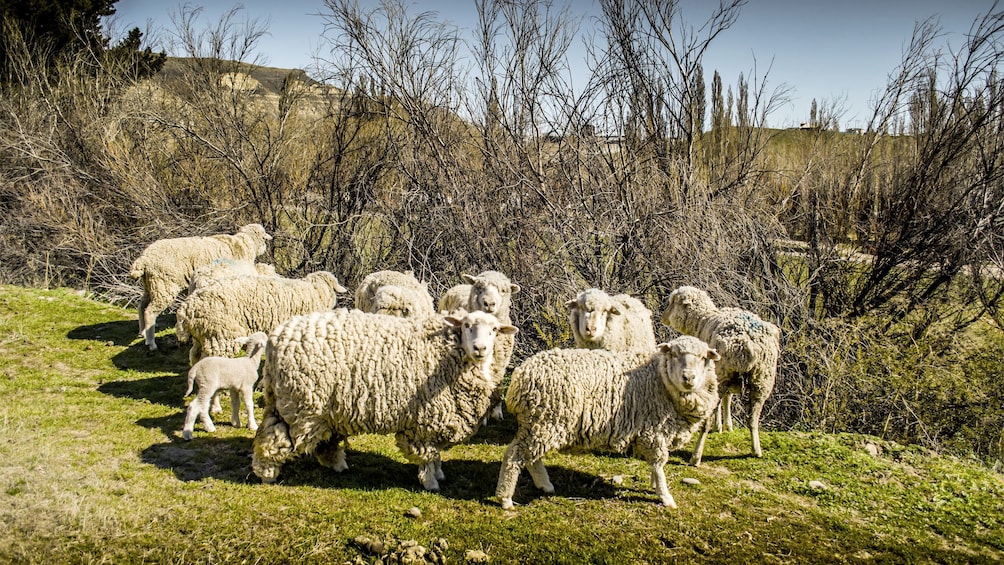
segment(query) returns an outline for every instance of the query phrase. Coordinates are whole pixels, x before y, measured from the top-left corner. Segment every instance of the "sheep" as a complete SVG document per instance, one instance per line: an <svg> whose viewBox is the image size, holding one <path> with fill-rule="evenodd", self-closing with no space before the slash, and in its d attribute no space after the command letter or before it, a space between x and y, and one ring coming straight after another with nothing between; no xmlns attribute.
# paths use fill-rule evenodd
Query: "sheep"
<svg viewBox="0 0 1004 565"><path fill-rule="evenodd" d="M513 324L510 313L513 295L521 291L519 284L512 283L506 275L498 271L489 270L476 275L462 274L461 278L467 283L452 287L441 297L438 306L440 312L482 311L495 315L503 324ZM515 341L513 337L504 335L497 338L501 352L493 366L494 378L501 383L515 348ZM493 400L491 414L494 419L499 420L503 419L501 389L496 389L496 396Z"/></svg>
<svg viewBox="0 0 1004 565"><path fill-rule="evenodd" d="M337 303L337 293L348 292L331 272L317 271L297 280L274 276L238 276L198 289L183 302L177 311L176 333L183 338L191 338L192 344L188 357L192 365L205 356L234 357L238 352L233 339L259 331L269 332L290 317L314 311L332 309Z"/></svg>
<svg viewBox="0 0 1004 565"><path fill-rule="evenodd" d="M210 400L214 398L217 391L229 389L231 399L231 422L234 427L240 427L239 407L242 400L248 415L248 428L255 432L258 427L254 414L253 392L258 376L259 363L267 342L268 336L265 332L256 332L248 336L235 339L237 344L246 348L247 356L237 358L215 357L206 357L191 367L188 373L188 388L184 396L190 395L197 384L199 395L188 405L183 430L183 436L186 441L192 439L195 420L199 416L207 432L215 432L215 427L209 414Z"/></svg>
<svg viewBox="0 0 1004 565"><path fill-rule="evenodd" d="M426 283L420 282L411 271L400 272L388 270L371 273L362 280L355 292L355 308L365 312L387 314L402 317L426 317L435 313L433 300L428 291ZM381 288L386 290L379 292Z"/></svg>
<svg viewBox="0 0 1004 565"><path fill-rule="evenodd" d="M667 463L670 451L681 448L703 427L719 402L715 364L720 355L703 341L690 336L684 336L647 351L610 351L598 349L554 349L534 354L515 369L506 396L507 407L516 415L518 427L514 438L505 451L499 474L496 494L504 510L513 508L512 498L520 471L526 467L536 487L547 493L555 492L543 463L543 457L550 451L568 448L623 453L631 447L651 465L651 482L663 506L676 508L676 504L667 487L663 466Z"/></svg>
<svg viewBox="0 0 1004 565"><path fill-rule="evenodd" d="M227 258L220 258L198 268L194 272L188 288L189 294L200 288L218 280L234 276L247 275L278 276L273 265L265 263L254 263L250 261Z"/></svg>
<svg viewBox="0 0 1004 565"><path fill-rule="evenodd" d="M490 370L498 335L513 335L519 330L482 311L457 316L436 315L423 318L401 318L344 309L293 317L272 332L266 350L262 384L265 402L263 421L253 441L252 469L265 484L274 482L284 461L301 454L313 454L321 464L340 472L348 468L342 443L352 435L364 433L395 433L397 445L406 458L419 466L418 478L426 490L438 490L443 475L439 451L473 436L488 406L492 391L498 386Z"/></svg>
<svg viewBox="0 0 1004 565"><path fill-rule="evenodd" d="M724 414L726 429L732 431L731 404L732 396L747 390L752 453L756 457L763 457L759 434L760 417L765 402L774 388L780 351L780 331L777 326L760 318L752 312L733 307L717 308L706 291L690 286L682 286L670 293L668 306L660 317L664 324L683 334L692 335L706 341L721 354L722 359L718 366L719 387L723 392L719 417ZM697 466L702 459L703 436L691 458L691 464Z"/></svg>
<svg viewBox="0 0 1004 565"><path fill-rule="evenodd" d="M611 296L599 289L591 288L579 293L575 299L565 302L569 312L568 317L574 338L576 347L590 349L603 349L611 351L652 350L656 344L651 311L639 300L626 294Z"/></svg>
<svg viewBox="0 0 1004 565"><path fill-rule="evenodd" d="M272 238L260 224L247 224L234 235L223 234L204 237L188 237L157 240L150 244L133 263L130 270L130 277L141 282L143 291L138 310L139 335L143 337L148 348L152 351L157 349L155 337L157 317L187 288L196 269L220 258L229 258L250 261L265 253L267 244Z"/></svg>

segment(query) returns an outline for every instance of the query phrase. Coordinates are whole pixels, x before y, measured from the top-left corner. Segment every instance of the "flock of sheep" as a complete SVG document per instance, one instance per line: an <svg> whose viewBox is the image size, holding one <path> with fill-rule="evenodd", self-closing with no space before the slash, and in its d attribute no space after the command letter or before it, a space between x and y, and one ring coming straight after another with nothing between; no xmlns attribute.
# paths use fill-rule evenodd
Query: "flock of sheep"
<svg viewBox="0 0 1004 565"><path fill-rule="evenodd" d="M188 395L199 389L187 410L182 437L190 440L197 417L208 432L215 431L209 409L220 411L216 393L230 390L233 426L240 426L239 409L244 404L250 429L255 431L251 469L264 482L275 482L284 462L304 454L339 472L347 469L345 447L349 436L366 433L393 434L404 457L416 465L423 488L436 491L444 478L440 453L447 447L470 439L490 414L501 418L503 382L518 332L510 317L513 296L521 289L498 270L462 276L464 282L448 290L436 304L425 285L408 272L380 271L366 276L355 291L353 309L335 308L339 294L348 292L330 272L320 271L295 280L279 276L271 266L254 263L271 238L260 224L250 224L231 235L166 239L153 242L134 263L130 273L145 289L139 307L139 330L147 346L154 351L156 317L187 289L189 293L177 310L176 334L180 343L191 342ZM760 458L759 421L762 408L774 385L780 346L778 327L743 309L716 307L705 291L683 286L672 293L661 321L683 335L666 343L656 343L651 311L633 297L588 288L566 303L576 348L543 350L514 367L503 403L519 424L502 460L496 492L503 508L510 508L519 473L525 468L538 489L555 492L542 461L547 452L568 448L624 453L632 448L651 465L651 482L663 506L676 507L662 471L671 451L681 449L699 435L690 463L697 466L717 409L719 424L731 429L731 396L748 394L752 453ZM260 428L254 417L252 393L257 382L264 394L264 412Z"/></svg>

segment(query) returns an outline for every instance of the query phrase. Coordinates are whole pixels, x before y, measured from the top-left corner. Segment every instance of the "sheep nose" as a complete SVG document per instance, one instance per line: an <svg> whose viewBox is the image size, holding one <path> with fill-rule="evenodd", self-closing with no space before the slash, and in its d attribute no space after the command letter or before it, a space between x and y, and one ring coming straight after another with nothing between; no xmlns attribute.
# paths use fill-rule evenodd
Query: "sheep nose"
<svg viewBox="0 0 1004 565"><path fill-rule="evenodd" d="M487 347L483 344L474 344L472 347L474 355L478 358L482 358L485 356Z"/></svg>

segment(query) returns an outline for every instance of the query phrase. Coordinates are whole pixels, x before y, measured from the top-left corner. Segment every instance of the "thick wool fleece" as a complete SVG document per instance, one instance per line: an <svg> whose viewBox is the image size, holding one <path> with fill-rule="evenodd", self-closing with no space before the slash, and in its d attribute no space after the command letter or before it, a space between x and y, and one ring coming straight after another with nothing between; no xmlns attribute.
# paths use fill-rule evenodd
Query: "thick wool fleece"
<svg viewBox="0 0 1004 565"><path fill-rule="evenodd" d="M401 272L390 270L372 272L364 278L356 289L354 297L354 307L364 312L373 313L379 313L380 305L376 300L376 295L379 288L387 286L399 287L411 292L398 292L399 297L411 301L401 309L407 309L410 313L408 317L421 317L432 316L435 312L434 301L428 290L427 285L416 278L411 271Z"/></svg>
<svg viewBox="0 0 1004 565"><path fill-rule="evenodd" d="M497 382L492 380L486 364L470 362L460 343L459 329L447 326L443 317L403 318L340 309L292 318L273 332L266 350L262 386L265 393L265 420L254 442L253 471L265 481L274 480L283 461L298 454L315 453L322 462L343 471L346 467L339 443L350 436L365 433L394 433L403 455L420 466L420 476L428 488L421 466L439 462L439 451L449 445L465 441L475 433ZM479 312L479 318L495 332L501 326L495 318Z"/></svg>
<svg viewBox="0 0 1004 565"><path fill-rule="evenodd" d="M185 300L177 313L179 332L189 334L193 343L190 353L191 364L206 356L235 357L239 350L234 339L259 331L270 332L284 321L294 316L320 310L329 310L335 306L338 292L346 292L334 275L326 271L318 271L299 279L259 276L237 276L199 289Z"/></svg>
<svg viewBox="0 0 1004 565"><path fill-rule="evenodd" d="M527 466L538 487L553 492L540 460L550 451L568 448L622 453L632 448L653 466L653 481L661 475L670 451L682 448L703 425L718 403L717 382L714 372L714 359L718 357L704 342L688 336L649 352L578 349L554 349L531 356L515 369L506 396L506 405L516 416L519 426L514 439L507 448L501 469L497 493L500 498L510 503L520 469ZM690 374L699 376L694 389L683 391L678 386L673 375L679 375L679 357L688 353L701 360Z"/></svg>

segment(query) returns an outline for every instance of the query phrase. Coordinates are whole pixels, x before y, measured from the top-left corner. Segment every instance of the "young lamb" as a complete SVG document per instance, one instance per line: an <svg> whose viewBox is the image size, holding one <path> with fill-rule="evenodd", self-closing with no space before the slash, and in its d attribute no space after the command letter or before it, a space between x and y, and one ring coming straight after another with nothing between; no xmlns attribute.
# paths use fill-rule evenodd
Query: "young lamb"
<svg viewBox="0 0 1004 565"><path fill-rule="evenodd" d="M512 335L518 330L483 312L467 313L460 317L438 315L422 318L401 318L365 313L358 310L339 309L296 317L282 324L271 335L266 350L262 384L265 400L264 420L253 441L252 471L266 483L274 482L284 461L301 454L313 454L320 463L340 472L348 468L342 443L353 435L365 433L394 433L401 453L419 467L418 477L426 490L437 490L443 477L439 451L472 437L488 407L492 391L498 386L490 371L497 335Z"/></svg>
<svg viewBox="0 0 1004 565"><path fill-rule="evenodd" d="M667 463L670 451L681 448L703 427L719 402L714 363L720 356L704 342L691 336L683 336L649 351L611 351L595 349L554 349L534 354L515 369L506 397L507 407L517 416L518 428L503 457L496 493L504 509L513 508L512 498L521 469L526 468L536 486L548 494L555 490L543 464L543 457L551 451L567 448L623 453L632 448L651 465L651 482L663 505L676 509L676 504L667 487L663 466Z"/></svg>
<svg viewBox="0 0 1004 565"><path fill-rule="evenodd" d="M468 284L455 285L440 298L438 305L439 312L483 311L493 315L505 324L513 324L510 313L513 295L521 291L521 287L513 282L504 274L498 271L489 270L476 275L462 274L461 278ZM492 370L496 381L501 382L509 365L515 346L515 339L511 336L499 336L498 347L499 354ZM501 420L503 416L501 389L496 389L496 396L493 400L491 414L496 420Z"/></svg>
<svg viewBox="0 0 1004 565"><path fill-rule="evenodd" d="M155 338L157 317L188 287L196 268L211 263L214 259L229 258L250 261L265 253L267 244L272 238L260 224L250 224L243 227L234 235L223 234L204 237L188 237L157 240L149 245L134 262L130 271L131 278L141 281L143 292L139 305L139 332L150 350L157 350Z"/></svg>
<svg viewBox="0 0 1004 565"><path fill-rule="evenodd" d="M199 289L187 298L177 310L177 334L190 336L192 343L189 358L192 365L205 356L234 357L238 352L233 339L259 331L270 332L282 322L296 315L333 308L337 301L337 293L348 292L331 272L319 271L307 275L301 279L291 279L275 276L237 276Z"/></svg>
<svg viewBox="0 0 1004 565"><path fill-rule="evenodd" d="M577 348L604 349L611 351L653 350L656 343L652 318L652 312L637 299L625 294L611 296L599 289L591 288L579 293L576 298L565 303L569 310L569 321Z"/></svg>
<svg viewBox="0 0 1004 565"><path fill-rule="evenodd" d="M780 329L775 325L761 319L754 313L738 308L717 308L706 291L694 287L682 286L671 292L668 306L661 317L663 323L681 333L698 337L706 341L719 352L722 357L717 369L722 397L722 407L726 428L732 431L731 400L733 395L748 391L748 407L753 456L762 457L759 433L760 416L765 402L772 392L775 383L780 350ZM691 459L691 465L699 465L702 457L703 436Z"/></svg>
<svg viewBox="0 0 1004 565"><path fill-rule="evenodd" d="M258 427L254 415L253 394L254 386L258 378L258 366L269 336L263 332L256 332L248 336L235 340L238 345L246 348L247 356L235 358L209 357L203 359L190 368L188 375L188 388L184 396L189 396L197 385L198 391L197 397L188 405L183 430L183 438L189 441L192 437L196 418L200 418L207 432L214 433L215 427L209 413L210 402L217 391L229 390L231 399L231 424L240 428L239 407L242 400L248 415L248 428L255 432Z"/></svg>
<svg viewBox="0 0 1004 565"><path fill-rule="evenodd" d="M404 317L426 317L435 313L433 299L429 293L426 284L416 279L411 271L401 272L388 270L371 273L362 280L355 292L355 308L368 313L378 313ZM382 293L379 289L385 289Z"/></svg>

